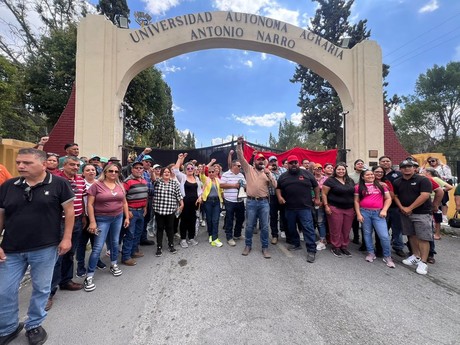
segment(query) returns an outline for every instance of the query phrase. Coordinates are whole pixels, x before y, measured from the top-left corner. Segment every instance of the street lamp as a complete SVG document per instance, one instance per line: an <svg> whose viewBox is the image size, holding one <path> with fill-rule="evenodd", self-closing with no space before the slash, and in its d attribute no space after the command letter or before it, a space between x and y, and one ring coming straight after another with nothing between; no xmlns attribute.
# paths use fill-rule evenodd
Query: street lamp
<svg viewBox="0 0 460 345"><path fill-rule="evenodd" d="M120 28L125 29L129 29L129 25L128 18L122 15L118 14L117 13L114 17L114 21L116 25Z"/></svg>
<svg viewBox="0 0 460 345"><path fill-rule="evenodd" d="M343 122L343 135L342 154L342 161L346 162L347 151L348 151L346 147L346 115L349 114L349 111L345 111L340 113L341 116L342 114Z"/></svg>

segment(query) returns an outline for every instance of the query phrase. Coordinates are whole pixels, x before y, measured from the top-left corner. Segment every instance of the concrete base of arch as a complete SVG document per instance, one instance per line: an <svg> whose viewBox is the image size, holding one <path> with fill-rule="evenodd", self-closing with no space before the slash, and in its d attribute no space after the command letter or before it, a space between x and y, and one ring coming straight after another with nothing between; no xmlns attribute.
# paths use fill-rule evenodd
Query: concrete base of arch
<svg viewBox="0 0 460 345"><path fill-rule="evenodd" d="M87 152L96 152L104 156L120 156L123 139L123 118L120 107L130 81L140 72L146 68L176 56L190 52L214 48L225 48L251 50L276 55L307 67L330 82L340 97L344 111L349 112L346 116L346 137L349 163L360 157L370 163L377 161L377 157L383 154L384 144L382 73L381 49L375 41L365 41L348 50L341 48L307 30L261 16L231 12L203 12L194 14L183 15L153 23L138 29L119 29L103 16L89 15L81 21L78 29L77 54L75 140Z"/></svg>

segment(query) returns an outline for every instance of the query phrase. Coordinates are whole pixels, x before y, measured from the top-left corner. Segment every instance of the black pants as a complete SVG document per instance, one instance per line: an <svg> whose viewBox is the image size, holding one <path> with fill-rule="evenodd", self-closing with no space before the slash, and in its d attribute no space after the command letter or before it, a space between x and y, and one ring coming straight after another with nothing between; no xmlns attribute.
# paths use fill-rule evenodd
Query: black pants
<svg viewBox="0 0 460 345"><path fill-rule="evenodd" d="M272 237L278 237L279 233L278 226L278 218L279 220L279 227L281 231L285 231L287 236L286 227L285 213L285 209L284 205L280 205L276 195L270 195L270 223L271 233ZM279 217L277 216L279 211Z"/></svg>
<svg viewBox="0 0 460 345"><path fill-rule="evenodd" d="M187 234L189 239L193 239L195 236L196 214L196 206L195 204L197 199L194 197L186 197L183 199L184 203L184 207L180 219L180 234L182 240L187 239Z"/></svg>
<svg viewBox="0 0 460 345"><path fill-rule="evenodd" d="M174 236L174 221L176 217L174 213L167 215L161 215L155 212L155 218L157 226L156 239L157 237L157 247L161 248L163 243L163 232L165 232L168 240L168 246L174 246L173 240Z"/></svg>

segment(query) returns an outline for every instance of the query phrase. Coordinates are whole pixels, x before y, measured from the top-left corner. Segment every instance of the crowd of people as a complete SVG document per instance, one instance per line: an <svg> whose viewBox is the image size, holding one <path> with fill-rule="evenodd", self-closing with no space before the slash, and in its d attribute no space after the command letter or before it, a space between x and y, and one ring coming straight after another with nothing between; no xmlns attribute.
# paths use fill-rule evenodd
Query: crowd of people
<svg viewBox="0 0 460 345"><path fill-rule="evenodd" d="M116 156L104 162L100 156L80 157L78 143L65 144L66 156L42 151L47 138L42 139L37 148L19 150L16 163L20 177L12 178L1 165L0 170L5 177L0 187L0 229L5 229L0 248L0 344L7 344L25 328L30 344L43 344L48 336L41 325L53 304L53 298L59 289L73 291L83 290L90 292L96 289L95 272L108 269L103 256L110 257L108 270L115 278L123 274L120 265L135 266L144 255L140 246L156 246L155 256L162 256L164 247L170 255L177 253L176 244L183 249L198 245L197 230L206 225L209 246L219 248L226 244L234 248L239 240L244 241L243 257L252 253L254 234L260 232L261 254L265 259L271 259L270 244L275 247L283 237L290 251L302 250L301 241L305 243L307 263L315 263L317 251L329 249L335 258L350 257L349 242L360 244L359 250L368 253L362 258L371 264L380 256L388 268L396 268L391 251L404 258L403 264L415 267L417 274L425 275L428 271L427 263L435 264L435 241L441 238L440 227L447 210L447 192L453 188L451 170L435 158L428 158L429 167L420 168L416 160L409 157L399 164L399 170L394 170L390 156L380 156L378 165L367 167L361 159L356 160L351 170L344 162L320 164L291 155L281 163L276 156L265 157L263 153L257 151L249 162L243 154L243 137L236 142L236 160L232 149L228 155L228 170L224 171L214 160L202 163L187 159L187 153L178 154L177 161L165 166L156 165L151 148L145 148L138 156L130 157L128 165L122 166ZM18 320L18 288L28 266L30 266L33 292L25 325ZM456 206L460 211L460 187L456 191ZM74 274L85 279L83 285L73 281ZM219 231L219 219L225 213L223 231ZM89 256L85 254L90 243L91 249Z"/></svg>

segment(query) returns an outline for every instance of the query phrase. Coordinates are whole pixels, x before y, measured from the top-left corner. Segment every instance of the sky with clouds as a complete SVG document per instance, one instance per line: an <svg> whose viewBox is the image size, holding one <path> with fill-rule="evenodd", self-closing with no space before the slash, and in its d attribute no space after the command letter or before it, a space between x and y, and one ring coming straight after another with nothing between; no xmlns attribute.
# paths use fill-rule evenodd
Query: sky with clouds
<svg viewBox="0 0 460 345"><path fill-rule="evenodd" d="M295 71L295 63L270 54L240 50L222 49L212 49L180 55L155 66L162 71L165 81L171 86L174 104L173 108L177 128L183 131L191 131L195 134L198 148L231 140L235 136L243 134L249 141L267 145L270 132L277 136L279 123L285 119L300 123L301 116L297 105L300 85L289 82ZM414 92L415 83L419 75L435 65L445 65L451 61L460 61L460 0L355 0L350 19L351 23L367 18L372 40L381 45L384 62L390 65L388 94L408 95ZM153 22L179 15L208 11L232 11L258 14L287 22L306 29L309 21L314 15L317 3L309 0L127 0L132 15L136 10L150 13ZM0 7L0 18L7 20L4 10ZM130 28L139 27L132 16Z"/></svg>

